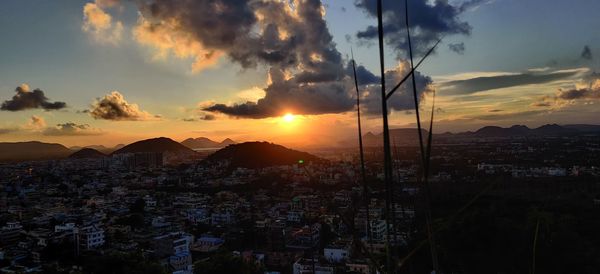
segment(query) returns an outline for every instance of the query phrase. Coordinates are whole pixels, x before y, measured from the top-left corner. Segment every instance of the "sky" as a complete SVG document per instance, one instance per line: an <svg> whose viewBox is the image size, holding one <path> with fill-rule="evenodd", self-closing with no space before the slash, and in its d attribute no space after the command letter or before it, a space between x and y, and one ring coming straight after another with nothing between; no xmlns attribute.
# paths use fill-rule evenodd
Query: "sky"
<svg viewBox="0 0 600 274"><path fill-rule="evenodd" d="M108 146L161 136L180 141L187 138L204 136L218 141L228 138L238 141L264 140L292 146L330 145L356 137L355 92L350 64L352 50L358 67L364 131L381 132L379 68L374 0L244 0L150 1L108 0L82 1L2 0L0 9L0 141L9 142L36 140L74 146L98 144ZM600 2L593 0L562 1L554 0L456 0L452 1L408 0L414 57L418 61L439 38L440 43L415 74L421 117L429 117L435 91L435 132L475 130L484 125L508 126L518 124L534 127L549 123L566 124L598 124L600 96L600 17ZM389 86L399 81L410 69L407 44L403 1L384 0L385 62L385 79ZM415 119L411 81L399 89L389 101L391 127L415 127Z"/></svg>

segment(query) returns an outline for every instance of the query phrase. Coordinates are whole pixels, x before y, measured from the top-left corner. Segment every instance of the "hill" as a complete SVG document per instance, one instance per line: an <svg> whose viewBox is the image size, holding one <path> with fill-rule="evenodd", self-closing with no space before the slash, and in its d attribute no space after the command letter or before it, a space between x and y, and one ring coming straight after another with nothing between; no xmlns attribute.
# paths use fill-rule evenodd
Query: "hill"
<svg viewBox="0 0 600 274"><path fill-rule="evenodd" d="M528 136L558 136L576 134L587 132L579 129L584 129L593 130L598 128L598 126L588 125L582 125L562 126L555 124L547 124L533 129L523 125L516 125L506 128L495 126L486 126L474 132L467 132L456 134L459 135L470 135L478 137L498 137L500 138L505 137Z"/></svg>
<svg viewBox="0 0 600 274"><path fill-rule="evenodd" d="M465 132L454 133L446 132L447 133L434 134L434 141L437 138L448 140L456 138L498 138L529 137L564 136L568 136L582 134L593 134L600 135L600 125L577 124L567 125L547 124L533 129L523 125L514 125L510 127L489 126L485 126L473 132L469 131ZM418 132L416 128L401 128L397 129L390 129L391 145L418 145ZM363 143L365 147L380 147L383 143L383 133L375 134L369 132L363 135ZM354 139L344 141L340 143L343 146L357 146L358 140ZM422 134L425 141L428 134L427 130L422 129Z"/></svg>
<svg viewBox="0 0 600 274"><path fill-rule="evenodd" d="M61 144L51 143L45 143L37 141L30 141L28 142L10 142L0 143L0 161L6 162L13 161L47 160L50 159L61 159L70 155L73 152Z"/></svg>
<svg viewBox="0 0 600 274"><path fill-rule="evenodd" d="M208 156L203 162L214 163L228 161L230 167L261 168L273 166L290 165L300 163L306 163L324 161L321 159L308 153L290 149L283 146L266 142L247 142L243 143L230 145Z"/></svg>
<svg viewBox="0 0 600 274"><path fill-rule="evenodd" d="M156 138L138 141L131 144L125 146L113 152L112 155L116 154L129 153L152 152L171 152L180 153L180 152L193 154L194 151L183 145L171 139L163 137L158 137L160 138Z"/></svg>
<svg viewBox="0 0 600 274"><path fill-rule="evenodd" d="M228 138L219 143L208 138L204 137L200 137L196 138L189 138L181 142L181 144L189 148L194 149L218 148L226 147L227 146L231 144L235 144L236 142Z"/></svg>
<svg viewBox="0 0 600 274"><path fill-rule="evenodd" d="M391 144L402 145L418 145L418 130L415 128L400 128L398 129L391 129L390 132ZM363 145L367 147L375 147L382 146L383 142L383 133L377 134L378 135L368 132L363 137ZM421 132L424 138L428 136L428 131L422 129Z"/></svg>
<svg viewBox="0 0 600 274"><path fill-rule="evenodd" d="M84 148L72 154L67 158L72 159L81 159L98 158L102 158L107 157L107 155L95 149L91 148Z"/></svg>

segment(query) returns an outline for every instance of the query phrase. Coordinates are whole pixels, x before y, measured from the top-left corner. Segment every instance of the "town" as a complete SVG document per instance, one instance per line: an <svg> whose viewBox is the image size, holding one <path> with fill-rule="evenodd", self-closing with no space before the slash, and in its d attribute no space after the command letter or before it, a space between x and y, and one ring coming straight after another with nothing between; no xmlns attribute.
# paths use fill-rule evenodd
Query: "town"
<svg viewBox="0 0 600 274"><path fill-rule="evenodd" d="M399 256L404 256L424 238L423 205L419 198L422 187L415 177L419 169L417 146L395 147L394 171L395 183L392 233L387 233L380 158L381 150L375 147L365 149L369 187L367 197L361 185L357 150L353 148L334 148L311 151L320 161L299 160L293 164L248 168L234 165L229 161L195 161L170 165L159 152L119 154L111 157L32 161L0 165L0 273L103 273L119 269L125 273L322 273L379 273L378 263L389 241ZM568 188L579 195L577 203L587 204L590 216L600 212L600 140L595 136L578 136L519 139L511 138L439 138L434 144L432 182L432 210L436 220L447 220L454 214L468 214L472 207L461 212L462 203L480 194L477 202L504 197L502 193L523 194L527 202L533 203L543 195L552 196L559 192L566 197ZM477 224L469 224L476 227L462 228L479 234ZM446 245L445 232L440 232L440 243ZM417 272L427 269L416 264L411 267ZM527 197L527 193L540 193L540 183L544 193Z"/></svg>

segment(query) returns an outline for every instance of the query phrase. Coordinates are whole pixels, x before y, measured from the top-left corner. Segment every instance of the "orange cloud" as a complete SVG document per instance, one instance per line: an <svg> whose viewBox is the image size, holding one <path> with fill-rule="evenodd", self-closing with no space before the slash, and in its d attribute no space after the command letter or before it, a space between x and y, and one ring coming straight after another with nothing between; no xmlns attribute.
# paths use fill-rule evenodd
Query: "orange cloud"
<svg viewBox="0 0 600 274"><path fill-rule="evenodd" d="M145 111L141 110L137 104L127 102L119 91L113 91L102 98L100 98L93 103L91 110L86 111L95 119L100 119L116 121L135 121L156 120L160 118L160 116L151 114Z"/></svg>
<svg viewBox="0 0 600 274"><path fill-rule="evenodd" d="M122 37L123 25L120 21L113 22L112 16L102 9L103 6L111 6L113 2L104 0L106 1L98 1L95 3L87 3L83 9L83 23L82 30L85 32L90 34L97 42L115 45L119 43Z"/></svg>
<svg viewBox="0 0 600 274"><path fill-rule="evenodd" d="M188 32L182 31L177 20L173 19L168 21L162 21L155 23L149 21L141 15L139 16L138 23L133 30L134 39L141 44L152 47L156 50L155 58L165 59L170 53L174 54L177 58L184 59L190 58L194 60L192 66L192 72L198 72L215 65L223 54L221 51L207 49Z"/></svg>

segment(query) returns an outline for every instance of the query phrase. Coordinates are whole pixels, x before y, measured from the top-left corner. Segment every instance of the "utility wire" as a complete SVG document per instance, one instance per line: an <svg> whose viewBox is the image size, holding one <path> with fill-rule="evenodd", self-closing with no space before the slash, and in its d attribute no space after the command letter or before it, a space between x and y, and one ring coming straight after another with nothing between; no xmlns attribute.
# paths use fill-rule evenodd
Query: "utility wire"
<svg viewBox="0 0 600 274"><path fill-rule="evenodd" d="M381 80L381 108L383 121L384 153L384 180L386 188L386 204L385 208L386 218L386 259L387 273L389 274L393 273L393 267L391 254L390 237L390 218L391 194L390 189L392 177L391 154L388 120L388 115L385 82L385 72L383 31L382 0L378 0L377 3L378 38Z"/></svg>
<svg viewBox="0 0 600 274"><path fill-rule="evenodd" d="M429 158L425 152L423 141L422 131L420 117L417 89L414 71L411 75L413 88L413 94L417 124L420 149L423 166L423 173L425 193L424 192L425 204L425 214L427 230L429 241L432 260L433 270L438 274L439 268L434 236L432 232L431 222L432 218L431 216L430 201L431 196L427 172L428 174ZM409 48L411 71L415 70L414 69L412 46L410 32L408 5L408 0L405 0L405 20L407 32L407 40Z"/></svg>
<svg viewBox="0 0 600 274"><path fill-rule="evenodd" d="M354 82L356 90L357 117L358 131L359 145L360 155L361 171L363 190L363 196L365 201L367 238L369 243L371 242L370 216L369 206L370 202L367 183L365 167L363 146L362 133L361 123L360 100L360 94L357 76L356 71L356 66L352 48L351 49L351 53L353 70Z"/></svg>

